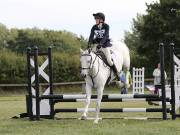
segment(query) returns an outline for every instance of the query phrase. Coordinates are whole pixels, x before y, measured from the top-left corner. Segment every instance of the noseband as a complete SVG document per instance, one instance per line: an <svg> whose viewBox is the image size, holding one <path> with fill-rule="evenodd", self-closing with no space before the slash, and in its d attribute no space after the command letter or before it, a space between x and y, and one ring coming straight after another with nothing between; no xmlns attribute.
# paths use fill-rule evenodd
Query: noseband
<svg viewBox="0 0 180 135"><path fill-rule="evenodd" d="M92 71L89 70L94 69L93 68L94 64L97 59L98 56L95 54L96 55L94 60L92 59L92 55L88 54L83 54L80 56L90 56L91 57L90 62L90 63L89 67L81 67L81 70L87 70L88 68L89 72L89 74L91 78L94 78L98 75L99 71L99 58L98 61L98 70L96 74L94 75L92 75Z"/></svg>

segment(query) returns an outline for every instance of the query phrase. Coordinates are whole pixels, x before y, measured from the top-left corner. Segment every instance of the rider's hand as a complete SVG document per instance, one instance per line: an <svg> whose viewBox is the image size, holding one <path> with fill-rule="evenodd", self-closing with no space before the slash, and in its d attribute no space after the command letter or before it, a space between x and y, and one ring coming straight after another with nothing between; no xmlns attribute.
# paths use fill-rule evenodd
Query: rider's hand
<svg viewBox="0 0 180 135"><path fill-rule="evenodd" d="M101 45L99 43L97 46L97 49L100 49L101 47Z"/></svg>

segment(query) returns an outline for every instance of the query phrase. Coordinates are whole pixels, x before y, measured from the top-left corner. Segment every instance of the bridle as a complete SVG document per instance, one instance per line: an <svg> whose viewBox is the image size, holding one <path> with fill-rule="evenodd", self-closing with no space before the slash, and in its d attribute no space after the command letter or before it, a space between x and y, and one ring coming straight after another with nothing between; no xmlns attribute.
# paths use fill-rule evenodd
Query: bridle
<svg viewBox="0 0 180 135"><path fill-rule="evenodd" d="M81 67L81 70L89 70L89 76L93 79L98 75L99 71L99 58L98 61L98 70L96 74L95 75L91 74L93 73L92 70L94 66L95 61L96 61L98 56L95 54L96 56L94 60L93 61L92 55L88 54L82 54L81 57L84 56L90 56L91 57L89 67Z"/></svg>
<svg viewBox="0 0 180 135"><path fill-rule="evenodd" d="M82 54L81 57L84 56L90 56L91 57L90 62L90 63L89 67L81 67L81 70L84 70L91 69L92 61L92 56L89 54Z"/></svg>
<svg viewBox="0 0 180 135"><path fill-rule="evenodd" d="M89 70L88 73L88 74L91 79L93 86L94 88L95 84L94 86L94 80L97 76L99 72L100 68L100 64L99 60L101 59L103 61L101 57L96 53L95 53L90 50L89 50L89 54L82 54L81 57L84 56L90 56L91 57L89 67L81 67L81 70ZM97 59L98 61L98 71L94 74L93 75L93 70L94 64ZM95 54L95 58L93 61L93 58L91 54L90 53L91 52ZM104 62L103 63L104 67L108 67ZM110 73L111 75L111 72Z"/></svg>

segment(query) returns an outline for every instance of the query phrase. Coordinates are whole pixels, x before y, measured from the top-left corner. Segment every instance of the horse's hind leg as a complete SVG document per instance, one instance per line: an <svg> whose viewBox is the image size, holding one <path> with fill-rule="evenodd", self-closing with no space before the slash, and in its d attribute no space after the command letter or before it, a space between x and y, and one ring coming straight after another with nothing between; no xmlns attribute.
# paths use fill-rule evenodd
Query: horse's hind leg
<svg viewBox="0 0 180 135"><path fill-rule="evenodd" d="M103 89L105 88L98 88L97 91L97 95L96 108L96 117L94 121L94 123L98 123L99 119L100 107L101 102L103 94Z"/></svg>
<svg viewBox="0 0 180 135"><path fill-rule="evenodd" d="M82 120L86 120L87 118L88 109L90 104L91 96L91 88L92 90L91 86L90 86L86 84L86 99L85 103L86 103L83 114L82 114L81 118Z"/></svg>

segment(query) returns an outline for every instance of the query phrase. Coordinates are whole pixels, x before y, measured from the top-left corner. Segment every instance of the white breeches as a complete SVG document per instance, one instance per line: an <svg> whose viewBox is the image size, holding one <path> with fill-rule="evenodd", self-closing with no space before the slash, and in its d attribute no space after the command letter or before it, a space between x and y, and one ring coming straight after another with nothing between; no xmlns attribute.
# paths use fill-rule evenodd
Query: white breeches
<svg viewBox="0 0 180 135"><path fill-rule="evenodd" d="M108 63L111 67L113 64L113 63L110 51L109 47L104 48L102 47L101 46L100 51L102 51L106 57Z"/></svg>

